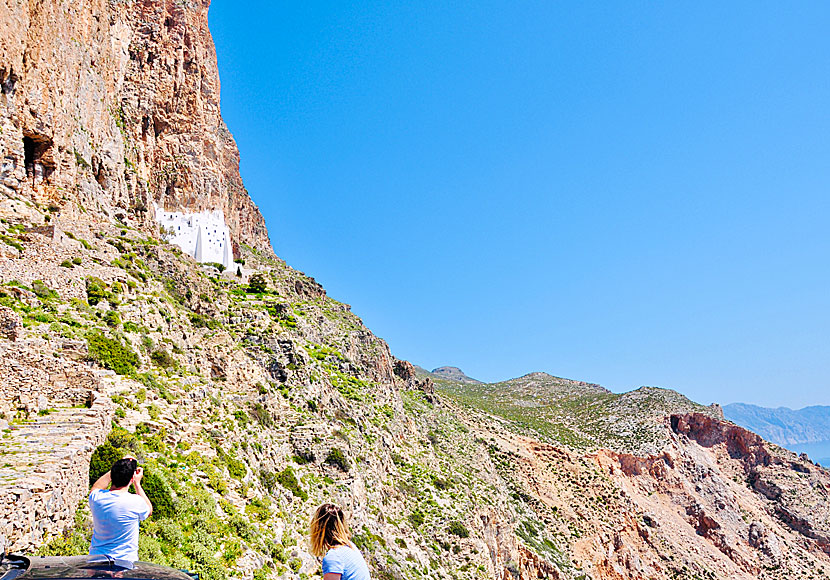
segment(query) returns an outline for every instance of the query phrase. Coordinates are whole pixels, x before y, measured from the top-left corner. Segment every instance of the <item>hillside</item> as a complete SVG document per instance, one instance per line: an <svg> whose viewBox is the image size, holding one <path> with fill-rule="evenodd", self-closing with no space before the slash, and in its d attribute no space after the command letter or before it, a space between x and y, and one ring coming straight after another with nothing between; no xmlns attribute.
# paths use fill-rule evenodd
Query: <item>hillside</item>
<svg viewBox="0 0 830 580"><path fill-rule="evenodd" d="M466 375L462 370L457 367L451 366L442 366L429 371L417 365L414 365L416 373L421 377L439 380L446 380L467 383L479 384L481 382Z"/></svg>
<svg viewBox="0 0 830 580"><path fill-rule="evenodd" d="M375 579L597 579L806 578L830 575L830 473L721 419L719 408L699 405L674 392L650 387L616 395L596 385L536 373L490 386L446 370L425 376L366 328L348 306L331 298L315 280L274 256L262 218L240 182L237 150L219 115L217 70L207 22L208 2L100 1L79 4L45 0L0 5L0 119L4 177L0 191L0 496L0 539L13 550L45 554L81 553L88 549L90 517L84 502L89 483L125 452L135 454L146 467L145 486L156 508L140 532L141 559L199 571L205 580L321 578L319 562L310 555L305 537L309 515L324 500L342 503ZM181 236L156 222L156 207L183 214L170 223L192 225L202 211L230 242L234 267L200 262L170 241Z"/></svg>

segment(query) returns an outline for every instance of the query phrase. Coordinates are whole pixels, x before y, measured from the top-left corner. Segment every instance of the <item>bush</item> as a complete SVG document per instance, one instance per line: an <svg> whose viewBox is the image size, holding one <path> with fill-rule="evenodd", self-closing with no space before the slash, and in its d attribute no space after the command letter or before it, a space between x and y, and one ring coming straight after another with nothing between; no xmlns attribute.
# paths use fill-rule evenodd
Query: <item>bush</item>
<svg viewBox="0 0 830 580"><path fill-rule="evenodd" d="M157 519L172 518L176 511L171 488L169 484L162 474L151 468L146 468L142 483L142 487L153 505L153 511L152 518Z"/></svg>
<svg viewBox="0 0 830 580"><path fill-rule="evenodd" d="M195 313L191 313L189 317L192 325L196 328L204 328L213 329L217 328L221 326L220 322L212 318Z"/></svg>
<svg viewBox="0 0 830 580"><path fill-rule="evenodd" d="M228 523L230 527L236 535L244 540L249 541L255 537L255 529L251 523L245 518L240 515L234 515L229 519Z"/></svg>
<svg viewBox="0 0 830 580"><path fill-rule="evenodd" d="M425 520L425 515L420 510L416 510L412 512L408 515L408 520L412 525L413 527L417 528L424 524Z"/></svg>
<svg viewBox="0 0 830 580"><path fill-rule="evenodd" d="M276 475L277 482L285 488L289 490L295 496L300 498L304 501L308 499L308 495L306 491L301 488L292 467L288 466L282 471L277 474Z"/></svg>
<svg viewBox="0 0 830 580"><path fill-rule="evenodd" d="M107 337L98 332L93 332L87 335L87 344L90 357L103 366L121 375L127 375L133 373L136 369L139 363L138 355L128 347L123 344L117 339Z"/></svg>
<svg viewBox="0 0 830 580"><path fill-rule="evenodd" d="M75 513L74 524L74 528L67 529L60 535L53 537L39 547L35 553L36 555L45 556L69 556L86 553L88 551L91 537L91 523L89 518L89 514L84 501Z"/></svg>
<svg viewBox="0 0 830 580"><path fill-rule="evenodd" d="M62 267L67 268L73 268L74 266L72 262L68 260L65 260L60 263L61 268Z"/></svg>
<svg viewBox="0 0 830 580"><path fill-rule="evenodd" d="M265 406L260 403L254 403L249 411L250 416L261 425L264 427L274 427L274 420L269 410Z"/></svg>
<svg viewBox="0 0 830 580"><path fill-rule="evenodd" d="M270 510L271 502L266 498L261 499L257 498L253 498L245 507L245 512L254 519L260 522L267 522L271 516L271 508Z"/></svg>
<svg viewBox="0 0 830 580"><path fill-rule="evenodd" d="M114 310L110 310L105 313L103 320L109 326L113 328L117 328L121 323L121 319L120 314Z"/></svg>
<svg viewBox="0 0 830 580"><path fill-rule="evenodd" d="M45 300L49 300L53 299L58 298L58 294L53 290L48 287L43 281L39 280L33 280L31 287L34 293L40 298Z"/></svg>
<svg viewBox="0 0 830 580"><path fill-rule="evenodd" d="M266 292L268 286L266 278L263 274L258 273L253 275L252 275L249 281L247 289L248 293L256 293L260 294Z"/></svg>
<svg viewBox="0 0 830 580"><path fill-rule="evenodd" d="M89 475L90 486L99 478L110 470L113 463L127 455L135 454L138 447L138 443L134 436L123 428L115 428L109 435L106 441L94 450L90 460Z"/></svg>
<svg viewBox="0 0 830 580"><path fill-rule="evenodd" d="M337 467L343 471L349 471L351 467L350 463L343 451L338 448L332 448L329 452L325 460L325 463Z"/></svg>
<svg viewBox="0 0 830 580"><path fill-rule="evenodd" d="M221 448L217 448L217 459L226 466L231 477L238 479L242 479L247 473L246 463L242 460L231 456L224 452Z"/></svg>
<svg viewBox="0 0 830 580"><path fill-rule="evenodd" d="M225 268L223 264L215 262L207 262L203 265L211 266L217 269L220 273L224 272Z"/></svg>
<svg viewBox="0 0 830 580"><path fill-rule="evenodd" d="M276 487L277 481L277 476L272 472L264 468L260 470L260 480L264 488L270 493L272 493Z"/></svg>
<svg viewBox="0 0 830 580"><path fill-rule="evenodd" d="M87 302L92 306L97 305L102 300L108 299L107 285L100 278L94 277L90 277L86 279Z"/></svg>
<svg viewBox="0 0 830 580"><path fill-rule="evenodd" d="M462 523L457 521L450 522L448 529L449 533L461 538L465 538L469 537L469 531Z"/></svg>
<svg viewBox="0 0 830 580"><path fill-rule="evenodd" d="M165 369L177 366L177 361L170 353L163 349L159 349L152 352L150 357L154 364L160 367Z"/></svg>

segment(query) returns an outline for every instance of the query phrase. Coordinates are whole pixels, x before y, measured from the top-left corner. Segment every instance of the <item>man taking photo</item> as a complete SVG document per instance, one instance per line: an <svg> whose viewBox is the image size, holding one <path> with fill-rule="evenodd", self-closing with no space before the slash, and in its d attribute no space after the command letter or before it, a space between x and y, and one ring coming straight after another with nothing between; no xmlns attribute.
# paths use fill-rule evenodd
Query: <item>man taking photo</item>
<svg viewBox="0 0 830 580"><path fill-rule="evenodd" d="M133 562L138 561L138 548L139 522L147 518L152 512L152 504L140 485L144 470L138 466L136 458L129 457L116 461L109 472L100 477L93 485L89 497L89 504L93 519L93 532L89 555L105 555L115 559L127 560ZM128 492L131 484L135 487L135 495Z"/></svg>

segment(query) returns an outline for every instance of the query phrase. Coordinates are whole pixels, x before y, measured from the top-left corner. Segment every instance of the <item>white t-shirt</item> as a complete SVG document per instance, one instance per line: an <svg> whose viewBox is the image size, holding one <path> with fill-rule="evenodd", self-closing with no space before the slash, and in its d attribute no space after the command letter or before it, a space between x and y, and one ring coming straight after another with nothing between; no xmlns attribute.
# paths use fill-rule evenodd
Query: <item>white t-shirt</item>
<svg viewBox="0 0 830 580"><path fill-rule="evenodd" d="M93 532L89 555L106 555L116 559L122 559L134 562L138 560L139 523L148 517L150 509L145 500L135 494L105 490L94 490L89 497L89 505L93 518Z"/></svg>

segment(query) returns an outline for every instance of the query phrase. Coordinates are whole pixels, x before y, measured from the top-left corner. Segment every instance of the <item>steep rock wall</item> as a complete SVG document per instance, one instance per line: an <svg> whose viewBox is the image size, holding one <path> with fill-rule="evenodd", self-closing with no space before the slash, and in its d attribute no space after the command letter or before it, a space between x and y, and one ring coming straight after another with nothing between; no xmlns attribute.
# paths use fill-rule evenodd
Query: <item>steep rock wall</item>
<svg viewBox="0 0 830 580"><path fill-rule="evenodd" d="M7 199L0 201L0 214L10 217L28 212L22 200L59 210L64 218L73 219L92 212L141 227L155 228L153 201L170 210L222 210L235 242L272 252L263 218L245 190L238 171L239 155L235 142L220 116L220 89L215 51L207 23L209 1L123 0L94 0L79 3L68 0L1 0L0 11L0 191Z"/></svg>

